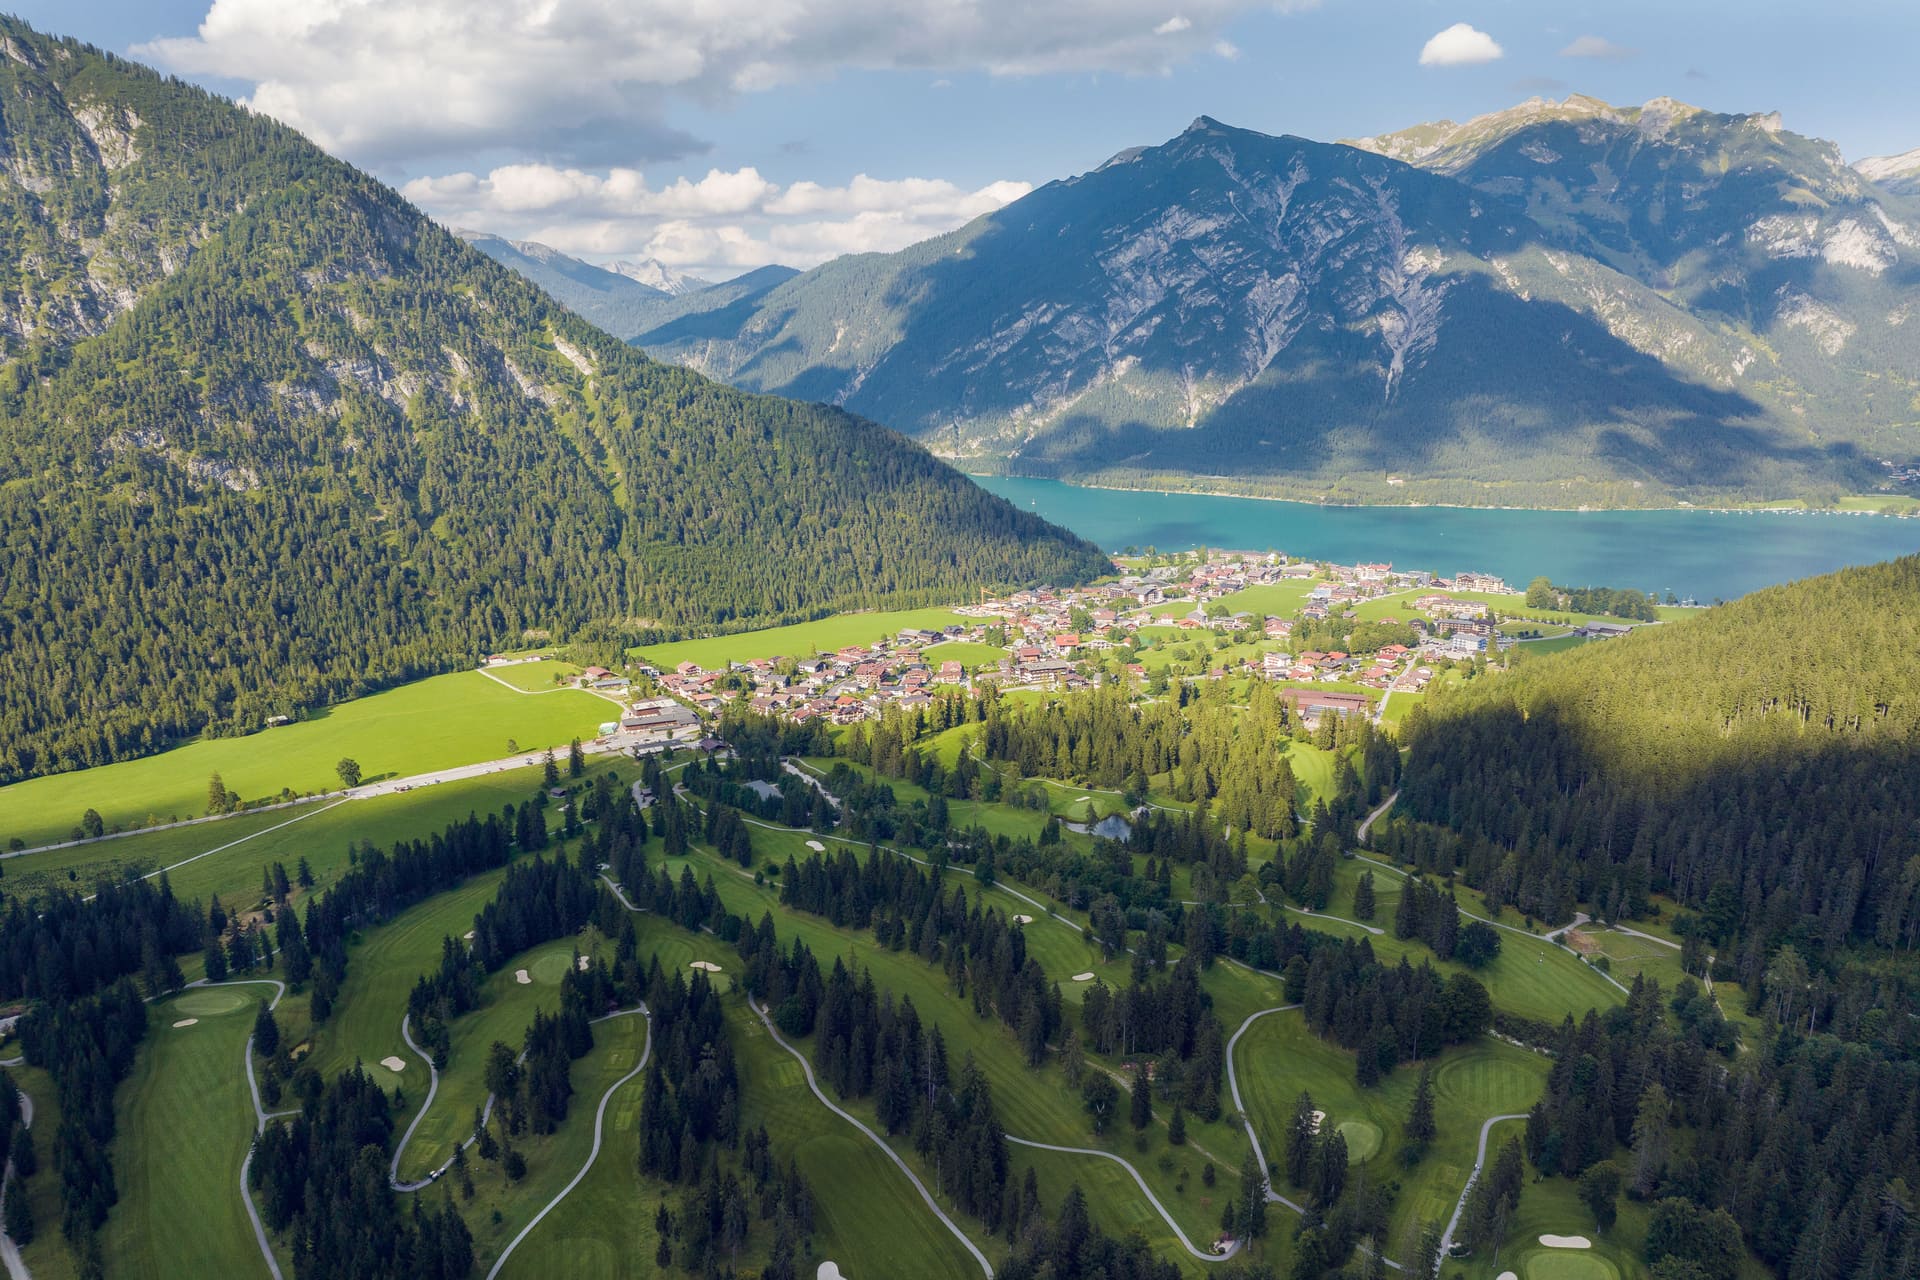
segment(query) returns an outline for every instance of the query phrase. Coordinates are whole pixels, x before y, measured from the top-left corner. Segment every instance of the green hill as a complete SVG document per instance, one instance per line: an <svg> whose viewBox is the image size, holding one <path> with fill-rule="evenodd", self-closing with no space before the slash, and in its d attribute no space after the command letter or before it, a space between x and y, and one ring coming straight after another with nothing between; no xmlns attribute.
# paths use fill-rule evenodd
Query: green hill
<svg viewBox="0 0 1920 1280"><path fill-rule="evenodd" d="M984 583L1080 579L1105 567L1094 548L993 497L897 435L834 409L748 395L653 361L587 325L511 272L432 224L390 190L275 123L139 67L5 19L0 77L0 509L0 780L125 758L195 731L255 729L266 718L448 667L532 633L632 641L676 630L796 620L855 605L935 603Z"/></svg>
<svg viewBox="0 0 1920 1280"><path fill-rule="evenodd" d="M1469 884L1531 912L1562 919L1577 900L1608 921L1648 917L1652 894L1666 894L1702 918L1693 969L1717 954L1716 972L1757 990L1769 956L1785 942L1810 959L1844 970L1857 946L1909 950L1920 938L1920 665L1919 556L1764 590L1696 617L1520 664L1512 673L1458 685L1407 721L1410 753L1398 812L1420 821L1388 840L1396 852L1436 857L1459 867Z"/></svg>

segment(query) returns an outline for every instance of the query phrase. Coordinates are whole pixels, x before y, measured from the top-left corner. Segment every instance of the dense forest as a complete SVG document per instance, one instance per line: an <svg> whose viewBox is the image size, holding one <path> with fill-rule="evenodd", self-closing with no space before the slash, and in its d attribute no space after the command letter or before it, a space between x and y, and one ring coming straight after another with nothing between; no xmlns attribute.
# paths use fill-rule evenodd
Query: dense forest
<svg viewBox="0 0 1920 1280"><path fill-rule="evenodd" d="M1459 686L1409 718L1399 822L1380 832L1380 847L1428 871L1460 875L1494 904L1561 921L1581 902L1604 920L1643 918L1671 897L1692 971L1740 983L1757 1006L1784 949L1807 992L1787 993L1813 1028L1861 1040L1870 1010L1920 1011L1906 966L1853 963L1856 949L1871 946L1906 957L1920 941L1920 662L1920 556L1761 591L1695 619L1517 666L1509 675ZM1912 1052L1920 1047L1920 1023L1898 1014L1874 1032Z"/></svg>
<svg viewBox="0 0 1920 1280"><path fill-rule="evenodd" d="M429 222L394 193L269 119L76 43L52 40L9 18L0 29L18 56L0 60L0 137L23 180L0 184L0 257L20 267L0 291L0 698L0 782L150 752L198 730L226 733L469 661L534 634L627 643L677 630L799 619L849 607L949 600L979 584L1084 579L1106 567L1096 549L989 495L902 437L829 408L749 395L654 362L580 321L514 274Z"/></svg>

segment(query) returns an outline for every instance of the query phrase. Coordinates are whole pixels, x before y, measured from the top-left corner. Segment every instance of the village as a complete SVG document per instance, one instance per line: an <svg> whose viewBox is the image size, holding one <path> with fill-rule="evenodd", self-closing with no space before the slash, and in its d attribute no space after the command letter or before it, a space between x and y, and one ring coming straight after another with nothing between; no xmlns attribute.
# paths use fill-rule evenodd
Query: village
<svg viewBox="0 0 1920 1280"><path fill-rule="evenodd" d="M1275 682L1307 725L1326 715L1385 716L1395 694L1422 694L1438 674L1524 642L1503 631L1485 596L1510 596L1513 588L1493 575L1462 571L1450 579L1380 563L1347 565L1292 559L1280 554L1211 551L1180 556L1115 558L1115 578L1083 588L1025 590L956 606L944 626L908 628L869 643L801 654L772 654L705 666L688 659L670 667L651 664L643 652L620 673L596 666L582 669L573 682L622 706L620 717L601 725L601 737L642 752L708 741L720 713L734 704L794 722L844 725L878 717L891 707L910 713L927 706L942 689L1069 692L1124 681L1147 697L1165 694L1173 682L1249 678ZM1583 639L1625 634L1631 627L1590 620L1576 630ZM539 660L495 656L483 666Z"/></svg>

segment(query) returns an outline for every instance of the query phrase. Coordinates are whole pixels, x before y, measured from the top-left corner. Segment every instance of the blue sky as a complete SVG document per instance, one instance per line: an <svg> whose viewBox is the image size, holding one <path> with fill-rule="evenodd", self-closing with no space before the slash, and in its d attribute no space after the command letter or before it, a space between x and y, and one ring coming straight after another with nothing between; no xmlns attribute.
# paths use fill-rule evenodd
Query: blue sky
<svg viewBox="0 0 1920 1280"><path fill-rule="evenodd" d="M136 57L253 103L401 187L440 219L543 241L593 259L651 256L716 277L774 260L809 266L837 252L894 248L964 221L1050 179L1085 170L1122 147L1165 140L1201 113L1252 129L1333 139L1496 110L1529 97L1582 92L1626 105L1664 94L1720 111L1781 111L1788 129L1835 140L1849 159L1920 148L1919 5L1907 0L1794 4L1773 0L1547 4L1536 0L1266 0L265 0L14 0L28 22Z"/></svg>

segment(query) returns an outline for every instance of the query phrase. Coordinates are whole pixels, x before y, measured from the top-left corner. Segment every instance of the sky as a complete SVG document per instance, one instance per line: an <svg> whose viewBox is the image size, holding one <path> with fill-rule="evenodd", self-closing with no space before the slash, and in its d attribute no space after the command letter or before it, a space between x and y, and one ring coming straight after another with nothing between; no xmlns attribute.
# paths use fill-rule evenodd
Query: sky
<svg viewBox="0 0 1920 1280"><path fill-rule="evenodd" d="M1835 141L1849 160L1920 148L1919 5L1912 0L1574 0L580 0L84 0L13 0L21 18L185 77L299 128L328 150L389 181L439 221L541 242L596 262L649 257L715 280L773 262L808 268L840 253L895 250L988 212L1048 181L1088 170L1122 148L1166 141L1201 113L1240 127L1332 140L1502 109L1530 97L1584 93L1626 106L1664 95L1723 112L1781 111L1787 129Z"/></svg>

